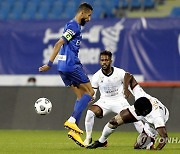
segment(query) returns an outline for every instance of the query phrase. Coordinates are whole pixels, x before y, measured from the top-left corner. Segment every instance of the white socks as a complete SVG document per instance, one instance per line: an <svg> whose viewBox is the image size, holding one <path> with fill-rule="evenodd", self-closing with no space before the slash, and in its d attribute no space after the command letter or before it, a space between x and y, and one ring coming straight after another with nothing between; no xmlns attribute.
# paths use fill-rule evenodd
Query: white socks
<svg viewBox="0 0 180 154"><path fill-rule="evenodd" d="M85 123L86 135L86 139L90 139L92 134L92 131L94 123L94 119L95 115L94 112L93 112L90 110L88 110L85 118Z"/></svg>
<svg viewBox="0 0 180 154"><path fill-rule="evenodd" d="M75 118L71 116L68 120L68 122L73 123L77 122L76 121L76 119Z"/></svg>
<svg viewBox="0 0 180 154"><path fill-rule="evenodd" d="M110 123L107 123L104 128L101 136L99 139L99 142L104 143L107 139L115 130L116 129L112 129L108 127L108 124Z"/></svg>

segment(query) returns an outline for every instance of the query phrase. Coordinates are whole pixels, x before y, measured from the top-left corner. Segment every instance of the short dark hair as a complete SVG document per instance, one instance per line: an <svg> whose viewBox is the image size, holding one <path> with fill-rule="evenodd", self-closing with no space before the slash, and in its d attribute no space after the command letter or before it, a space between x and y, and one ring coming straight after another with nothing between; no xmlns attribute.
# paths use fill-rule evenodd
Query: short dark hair
<svg viewBox="0 0 180 154"><path fill-rule="evenodd" d="M102 51L100 54L100 56L103 55L108 55L110 58L111 60L112 56L112 53L110 51L106 50Z"/></svg>
<svg viewBox="0 0 180 154"><path fill-rule="evenodd" d="M81 3L78 9L78 13L80 11L89 9L93 11L93 7L89 4L85 2L83 3Z"/></svg>
<svg viewBox="0 0 180 154"><path fill-rule="evenodd" d="M139 115L145 116L151 112L152 110L152 105L149 99L145 97L141 97L137 99L134 104L135 110L139 112L141 114Z"/></svg>

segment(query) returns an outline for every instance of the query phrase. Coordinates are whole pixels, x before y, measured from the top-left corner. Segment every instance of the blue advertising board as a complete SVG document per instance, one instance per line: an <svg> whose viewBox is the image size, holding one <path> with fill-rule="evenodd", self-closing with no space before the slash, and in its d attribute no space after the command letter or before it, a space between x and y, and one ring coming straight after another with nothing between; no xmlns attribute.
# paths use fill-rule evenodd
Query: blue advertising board
<svg viewBox="0 0 180 154"><path fill-rule="evenodd" d="M86 72L91 75L95 73L100 68L99 61L99 55L101 51L105 49L110 50L113 54L113 65L121 68L134 74L139 74L144 76L145 81L180 81L180 18L132 18L134 19L125 18L121 19L111 19L93 20L88 23L82 30L83 41L81 43L81 48L79 54L79 56ZM0 74L12 75L13 74L17 75L22 74L40 74L38 71L38 67L48 62L51 53L54 45L59 38L61 37L64 25L66 24L67 20L54 20L52 21L10 21L0 22ZM45 73L49 75L54 74L58 74L56 67L57 59L56 59L52 68L50 71Z"/></svg>

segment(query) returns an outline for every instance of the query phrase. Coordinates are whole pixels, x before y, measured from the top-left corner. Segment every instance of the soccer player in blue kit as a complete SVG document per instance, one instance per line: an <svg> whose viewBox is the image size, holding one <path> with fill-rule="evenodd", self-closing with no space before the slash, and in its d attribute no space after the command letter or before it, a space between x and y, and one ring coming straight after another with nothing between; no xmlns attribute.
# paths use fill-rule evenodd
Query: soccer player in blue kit
<svg viewBox="0 0 180 154"><path fill-rule="evenodd" d="M84 144L79 134L83 134L83 130L79 129L78 125L82 112L87 106L91 99L94 94L94 91L92 87L89 79L85 73L83 69L83 67L78 57L79 47L80 49L80 43L82 39L81 32L81 26L83 26L88 22L90 21L93 9L91 5L87 3L81 3L74 18L67 23L64 28L64 31L61 38L58 40L54 47L48 63L38 68L40 72L44 72L48 70L52 67L53 62L58 53L59 53L58 58L58 66L57 68L62 79L65 85L66 86L71 87L71 88L77 96L77 100L75 101L74 110L70 118L64 123L64 127L70 129L69 134L68 132L68 137L74 140L76 144L81 145L79 146L84 147Z"/></svg>

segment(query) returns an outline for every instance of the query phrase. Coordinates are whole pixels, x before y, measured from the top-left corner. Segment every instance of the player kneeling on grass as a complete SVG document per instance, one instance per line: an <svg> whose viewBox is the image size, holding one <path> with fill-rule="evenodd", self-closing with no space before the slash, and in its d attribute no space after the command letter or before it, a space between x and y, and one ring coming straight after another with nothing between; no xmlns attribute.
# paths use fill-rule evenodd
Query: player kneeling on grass
<svg viewBox="0 0 180 154"><path fill-rule="evenodd" d="M133 94L135 97L135 101L134 105L131 106L126 109L123 110L113 118L106 124L104 128L101 136L98 141L96 141L86 148L93 149L100 147L103 147L106 143L109 136L114 132L117 127L123 124L137 122L137 121L141 121L144 123L143 130L138 137L136 142L134 146L135 149L143 149L160 150L164 147L167 141L168 137L165 125L169 117L169 113L167 108L157 99L147 94L137 83L133 76L131 75L132 76L130 81L129 82L132 89ZM154 141L158 134L159 134L160 138L160 140L159 144L155 147L154 146ZM125 87L125 94L127 94L128 89L129 88Z"/></svg>

